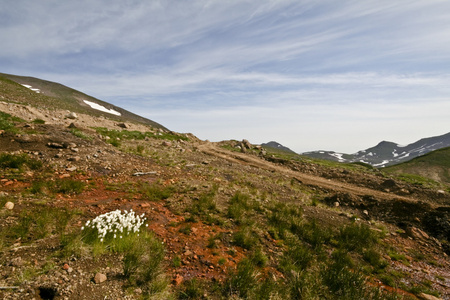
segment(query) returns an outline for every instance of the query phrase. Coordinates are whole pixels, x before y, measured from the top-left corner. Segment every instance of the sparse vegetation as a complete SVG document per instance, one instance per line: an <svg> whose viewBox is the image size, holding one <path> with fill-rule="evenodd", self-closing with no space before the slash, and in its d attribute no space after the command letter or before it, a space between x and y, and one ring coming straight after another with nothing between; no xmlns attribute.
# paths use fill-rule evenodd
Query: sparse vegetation
<svg viewBox="0 0 450 300"><path fill-rule="evenodd" d="M0 114L1 146L6 149L0 153L0 257L4 282L8 285L16 284L25 292L3 290L10 298L17 292L20 299L29 289L47 291L41 282L58 282L59 289L49 292L74 291L64 296L96 299L105 297L153 299L409 299L386 291L418 293L447 297L442 288L449 263L444 251L449 248L446 239L448 187L442 182L436 185L413 175L401 181L392 174L393 188L383 186L387 173L364 164L344 164L318 161L292 153L268 151L266 156L256 147L243 153L234 146L237 142L207 143L187 139L187 135L151 128L142 131L116 130L123 120L97 118L96 132L53 124L41 126L40 114L27 116L43 134L34 134L32 127L17 124L24 122L7 114ZM132 208L147 216L150 229L140 226L139 231L125 235L114 232L99 236L98 228L80 228L86 221L111 210ZM17 102L36 95L18 84L5 87L17 89ZM429 234L430 238L408 238L410 225ZM409 197L431 205L418 205L419 213L408 212ZM92 281L97 272L108 275L107 281L96 286ZM41 94L36 103L50 103L52 98ZM76 150L65 146L72 143L77 144ZM115 145L116 149L104 144L102 140ZM49 118L57 115L46 109ZM76 275L77 285L73 285L72 275ZM393 203L400 204L398 209L391 209ZM426 227L429 222L437 233ZM82 116L86 126L89 116ZM65 110L75 107L73 102Z"/></svg>

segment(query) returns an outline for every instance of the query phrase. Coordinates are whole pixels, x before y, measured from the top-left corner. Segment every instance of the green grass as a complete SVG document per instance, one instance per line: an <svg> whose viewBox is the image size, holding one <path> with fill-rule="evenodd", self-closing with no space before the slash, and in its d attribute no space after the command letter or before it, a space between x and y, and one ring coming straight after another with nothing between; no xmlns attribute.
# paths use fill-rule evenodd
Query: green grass
<svg viewBox="0 0 450 300"><path fill-rule="evenodd" d="M30 242L41 239L54 234L61 236L65 234L66 228L69 222L74 217L74 211L63 208L56 208L45 205L37 205L29 209L22 211L18 217L17 222L4 230L3 235L10 243L19 238L24 242Z"/></svg>
<svg viewBox="0 0 450 300"><path fill-rule="evenodd" d="M25 122L24 120L17 117L14 117L7 113L0 111L0 130L5 130L3 131L9 132L16 133L20 131L15 127L15 123L21 123Z"/></svg>
<svg viewBox="0 0 450 300"><path fill-rule="evenodd" d="M70 131L73 135L80 138L84 140L92 141L93 139L93 137L88 134L87 134L81 130L76 128L72 128Z"/></svg>
<svg viewBox="0 0 450 300"><path fill-rule="evenodd" d="M138 131L118 130L110 130L106 128L102 127L96 127L95 130L100 134L106 137L106 136L110 138L110 143L113 141L117 141L117 139L122 140L145 140L146 138L166 140L174 141L177 140L183 140L187 142L188 138L182 135L171 133L163 132L165 133L143 132Z"/></svg>
<svg viewBox="0 0 450 300"><path fill-rule="evenodd" d="M43 166L42 162L31 158L26 154L17 154L1 153L0 156L0 168L5 169L19 169L17 170L22 171L26 168L32 170L38 170L42 168Z"/></svg>
<svg viewBox="0 0 450 300"><path fill-rule="evenodd" d="M139 189L140 194L142 194L144 198L150 201L159 201L167 199L172 196L176 189L172 186L164 186L160 184L156 183L151 184L147 183L142 183Z"/></svg>

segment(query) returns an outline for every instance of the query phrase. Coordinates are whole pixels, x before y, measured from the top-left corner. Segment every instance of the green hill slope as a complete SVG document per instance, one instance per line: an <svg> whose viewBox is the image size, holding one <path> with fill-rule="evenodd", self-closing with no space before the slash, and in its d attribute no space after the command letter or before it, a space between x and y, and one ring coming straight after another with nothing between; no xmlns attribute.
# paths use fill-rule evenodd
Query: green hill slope
<svg viewBox="0 0 450 300"><path fill-rule="evenodd" d="M57 83L30 77L26 77L0 73L0 100L3 101L38 106L49 109L63 109L72 111L78 113L82 113L97 116L101 116L121 122L136 122L158 128L167 129L158 123L125 110L121 108L95 98L73 89ZM94 109L85 103L84 100L96 103L106 108L120 113L120 116L118 116ZM28 88L22 85L28 85L35 89L39 89L39 93Z"/></svg>
<svg viewBox="0 0 450 300"><path fill-rule="evenodd" d="M384 171L389 173L402 174L409 174L421 176L436 181L446 184L450 184L450 147L447 147L434 151L422 156L416 158L410 161L404 163L389 167L385 168Z"/></svg>

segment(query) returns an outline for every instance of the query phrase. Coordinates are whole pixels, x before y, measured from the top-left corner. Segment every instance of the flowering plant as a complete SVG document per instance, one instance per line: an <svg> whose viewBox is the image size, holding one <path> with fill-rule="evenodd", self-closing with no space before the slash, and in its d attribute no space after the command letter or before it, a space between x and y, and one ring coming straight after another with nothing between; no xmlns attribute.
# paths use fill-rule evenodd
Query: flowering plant
<svg viewBox="0 0 450 300"><path fill-rule="evenodd" d="M144 214L138 215L131 209L129 212L126 210L124 210L123 214L121 210L117 210L106 213L98 216L92 220L88 220L85 225L81 229L92 233L92 231L96 232L98 239L102 242L106 239L114 238L121 237L122 239L123 235L128 235L132 233L137 233L139 236L139 231L141 227L146 221Z"/></svg>

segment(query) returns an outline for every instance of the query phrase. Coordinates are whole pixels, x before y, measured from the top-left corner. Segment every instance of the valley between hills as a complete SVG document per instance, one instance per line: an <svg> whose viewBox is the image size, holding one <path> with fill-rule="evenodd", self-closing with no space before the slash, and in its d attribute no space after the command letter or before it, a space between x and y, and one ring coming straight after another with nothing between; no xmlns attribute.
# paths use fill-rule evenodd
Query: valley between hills
<svg viewBox="0 0 450 300"><path fill-rule="evenodd" d="M262 147L246 141L224 141L217 143L200 140L192 134L172 132L156 123L144 123L139 119L119 118L84 107L80 110L64 108L64 104L52 105L54 99L37 80L31 85L41 89L41 95L10 80L2 79L0 87L0 228L0 294L3 299L450 299L450 188L445 183L408 181L401 177L364 164L328 162ZM109 234L101 239L90 233L87 222L116 210L145 215L147 227L141 227L139 232L116 238Z"/></svg>

